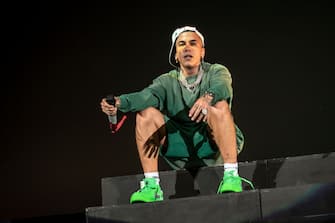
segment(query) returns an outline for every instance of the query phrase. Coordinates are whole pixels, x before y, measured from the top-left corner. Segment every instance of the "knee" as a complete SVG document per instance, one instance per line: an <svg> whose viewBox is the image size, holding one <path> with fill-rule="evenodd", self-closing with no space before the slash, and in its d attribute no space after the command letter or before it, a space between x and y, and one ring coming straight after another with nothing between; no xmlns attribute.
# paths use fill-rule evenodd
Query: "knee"
<svg viewBox="0 0 335 223"><path fill-rule="evenodd" d="M145 126L149 125L150 123L154 123L156 119L157 121L158 116L161 116L161 114L156 108L150 107L145 109L141 111L139 111L136 115L136 125Z"/></svg>
<svg viewBox="0 0 335 223"><path fill-rule="evenodd" d="M211 114L210 115L215 121L219 121L224 120L226 117L230 117L231 115L231 113L229 105L227 102L228 101L218 101L211 110Z"/></svg>

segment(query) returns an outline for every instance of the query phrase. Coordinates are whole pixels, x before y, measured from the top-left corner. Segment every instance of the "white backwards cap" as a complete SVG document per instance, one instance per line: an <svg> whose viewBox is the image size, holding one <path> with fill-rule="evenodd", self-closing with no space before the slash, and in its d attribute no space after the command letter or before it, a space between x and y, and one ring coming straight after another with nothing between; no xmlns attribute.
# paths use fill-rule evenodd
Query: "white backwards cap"
<svg viewBox="0 0 335 223"><path fill-rule="evenodd" d="M172 38L172 42L169 54L169 62L172 66L177 67L177 65L172 57L174 57L173 53L175 48L175 42L177 38L178 38L181 33L186 32L194 32L201 38L203 47L205 46L204 39L203 35L195 28L197 27L185 26L184 27L178 28L174 31L171 37Z"/></svg>

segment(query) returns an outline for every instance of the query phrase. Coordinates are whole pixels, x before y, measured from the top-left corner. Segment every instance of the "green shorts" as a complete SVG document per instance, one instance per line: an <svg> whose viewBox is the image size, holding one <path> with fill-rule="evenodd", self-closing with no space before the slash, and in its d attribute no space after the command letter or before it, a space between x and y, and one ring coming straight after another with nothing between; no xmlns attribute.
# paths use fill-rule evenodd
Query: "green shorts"
<svg viewBox="0 0 335 223"><path fill-rule="evenodd" d="M183 123L181 124L170 119L166 116L164 116L167 136L165 144L160 149L160 154L169 165L174 169L181 169L196 168L206 166L211 166L223 164L223 161L218 148L216 144L211 137L207 123L203 122L199 123ZM238 153L242 151L244 139L243 135L239 128L236 125L237 141Z"/></svg>

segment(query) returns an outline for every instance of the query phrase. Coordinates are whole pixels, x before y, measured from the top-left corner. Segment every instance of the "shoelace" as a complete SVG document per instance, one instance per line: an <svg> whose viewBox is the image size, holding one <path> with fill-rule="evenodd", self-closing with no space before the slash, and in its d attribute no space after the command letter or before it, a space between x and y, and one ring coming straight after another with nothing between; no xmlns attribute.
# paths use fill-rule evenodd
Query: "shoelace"
<svg viewBox="0 0 335 223"><path fill-rule="evenodd" d="M253 183L250 181L244 178L239 176L234 176L249 184L253 190L255 189ZM220 183L219 187L218 188L217 193L219 193L219 190L224 182L223 179Z"/></svg>
<svg viewBox="0 0 335 223"><path fill-rule="evenodd" d="M250 181L242 177L239 177L241 180L249 184L253 190L255 189L253 183Z"/></svg>
<svg viewBox="0 0 335 223"><path fill-rule="evenodd" d="M142 180L140 182L140 191L142 191L150 188L150 185L148 181Z"/></svg>

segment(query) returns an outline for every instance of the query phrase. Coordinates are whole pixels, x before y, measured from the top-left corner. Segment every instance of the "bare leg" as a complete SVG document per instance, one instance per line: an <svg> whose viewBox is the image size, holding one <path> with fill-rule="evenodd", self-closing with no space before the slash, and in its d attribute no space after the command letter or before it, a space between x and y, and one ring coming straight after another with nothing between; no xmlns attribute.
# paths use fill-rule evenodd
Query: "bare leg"
<svg viewBox="0 0 335 223"><path fill-rule="evenodd" d="M143 171L146 172L154 172L158 171L158 164L159 146L163 144L166 138L165 125L163 114L158 110L151 107L137 113L136 118L136 142L139 155Z"/></svg>
<svg viewBox="0 0 335 223"><path fill-rule="evenodd" d="M237 148L235 127L234 120L227 102L225 101L220 101L213 106L209 107L207 120L208 124L212 131L214 141L215 141L219 148L221 155L223 159L224 163L237 163Z"/></svg>

